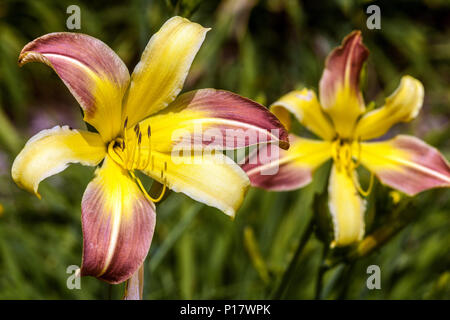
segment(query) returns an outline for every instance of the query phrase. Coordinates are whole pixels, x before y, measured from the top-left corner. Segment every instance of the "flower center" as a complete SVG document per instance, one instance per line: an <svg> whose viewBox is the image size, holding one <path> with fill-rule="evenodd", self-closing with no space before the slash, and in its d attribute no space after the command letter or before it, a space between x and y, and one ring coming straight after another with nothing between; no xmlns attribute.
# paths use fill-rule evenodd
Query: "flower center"
<svg viewBox="0 0 450 320"><path fill-rule="evenodd" d="M147 168L151 163L154 168L154 158L151 151L151 129L148 125L144 138L139 123L134 128L134 133L129 138L127 135L127 130L124 126L124 136L116 138L115 140L111 141L108 147L108 154L120 165L126 170L143 169ZM145 143L142 142L146 139Z"/></svg>
<svg viewBox="0 0 450 320"><path fill-rule="evenodd" d="M148 194L139 178L135 174L134 169L143 170L147 169L154 172L155 163L155 159L151 151L151 129L148 125L145 139L147 140L143 146L143 137L139 123L134 128L134 136L132 133L131 137L127 137L127 127L126 129L127 120L125 120L123 137L119 137L109 143L108 148L108 155L119 165L124 169L127 170L132 179L136 182L147 199L153 202L158 202L163 198L166 188L166 178L164 174L167 169L167 163L164 163L164 168L161 172L161 180L163 180L163 189L157 199L153 198Z"/></svg>
<svg viewBox="0 0 450 320"><path fill-rule="evenodd" d="M371 173L369 186L367 191L362 190L360 185L354 172L359 166L361 162L361 145L359 140L355 140L345 139L338 137L333 141L332 146L332 157L337 170L339 171L343 170L349 178L351 178L355 187L361 195L368 196L372 190L374 177L372 171Z"/></svg>
<svg viewBox="0 0 450 320"><path fill-rule="evenodd" d="M354 155L354 145L359 151L359 143L346 139L338 138L333 141L332 146L332 156L335 164L338 171L345 170L350 176L353 171L358 166L359 152Z"/></svg>

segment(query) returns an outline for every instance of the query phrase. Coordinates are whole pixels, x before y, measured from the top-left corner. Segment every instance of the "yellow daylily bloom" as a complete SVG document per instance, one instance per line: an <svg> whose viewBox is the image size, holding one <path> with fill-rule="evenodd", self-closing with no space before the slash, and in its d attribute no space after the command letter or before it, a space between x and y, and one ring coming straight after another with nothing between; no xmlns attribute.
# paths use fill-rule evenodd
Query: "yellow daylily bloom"
<svg viewBox="0 0 450 320"><path fill-rule="evenodd" d="M83 34L67 33L51 33L26 44L19 57L19 65L34 61L42 62L53 68L80 104L84 112L84 120L96 129L97 133L57 126L40 132L30 139L15 160L12 169L12 176L17 185L37 195L39 183L44 179L62 171L71 163L95 166L102 164L95 172L95 177L88 185L82 200L83 254L81 274L93 276L111 283L119 283L130 278L142 264L149 249L155 225L155 203L159 201L167 188L184 193L194 199L219 209L232 217L241 204L249 184L248 176L236 163L219 152L204 152L212 141L206 141L205 133L212 131L222 134L232 130L244 148L253 143L278 143L283 147L288 148L287 133L281 123L267 109L252 101L223 90L206 89L189 92L179 96L191 64L209 29L180 17L173 17L167 21L150 40L139 63L130 77L127 67L109 47L99 40ZM156 199L150 197L134 171L140 171L164 185L162 194ZM175 155L175 147L186 142L195 142L195 154ZM225 141L214 140L214 146L223 149L231 148ZM260 137L257 142L246 139L246 134Z"/></svg>
<svg viewBox="0 0 450 320"><path fill-rule="evenodd" d="M450 186L450 167L446 159L434 148L414 137L401 135L385 142L369 142L365 141L383 136L395 123L412 121L418 114L424 100L424 89L420 81L410 76L403 76L396 91L386 99L385 105L367 113L359 86L359 78L362 66L368 55L368 51L362 43L361 33L357 31L347 36L340 47L334 49L328 57L320 83L320 102L313 91L306 89L293 91L283 96L271 105L271 110L288 129L290 125L290 112L302 125L324 140L315 140L300 138L290 133L291 149L277 152L262 152L271 155L262 160L257 156L249 157L243 167L249 176L252 185L270 190L292 190L297 189L311 182L314 170L331 157L333 162L328 189L328 206L334 226L334 239L331 246L344 246L352 244L362 239L364 235L364 215L366 204L364 198L371 192L362 190L357 177L356 169L360 164L372 172L371 185L375 174L381 182L411 196L430 188ZM267 168L278 168L275 174L266 174Z"/></svg>

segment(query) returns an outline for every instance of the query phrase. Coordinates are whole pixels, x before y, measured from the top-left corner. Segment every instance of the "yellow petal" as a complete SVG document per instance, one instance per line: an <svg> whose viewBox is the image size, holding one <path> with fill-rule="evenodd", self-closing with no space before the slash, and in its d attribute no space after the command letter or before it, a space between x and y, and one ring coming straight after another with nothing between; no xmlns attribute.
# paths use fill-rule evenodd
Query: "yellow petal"
<svg viewBox="0 0 450 320"><path fill-rule="evenodd" d="M422 107L424 96L424 89L422 83L410 76L403 76L399 86L393 94L387 98L384 106L380 108L367 113L358 122L355 132L355 136L363 140L373 139L383 135L395 124L401 122L408 122L414 119L417 115Z"/></svg>
<svg viewBox="0 0 450 320"><path fill-rule="evenodd" d="M176 192L182 192L195 200L219 209L229 216L234 216L236 211L240 207L250 183L248 178L244 171L235 163L229 158L220 153L216 154L201 153L194 156L178 153L172 154L153 151L151 154L151 160L146 167L139 168L143 172L159 182L164 183L171 189ZM147 150L142 150L142 157L148 156Z"/></svg>
<svg viewBox="0 0 450 320"><path fill-rule="evenodd" d="M120 131L121 127L122 100L129 83L130 76L127 68L120 58L105 44L99 40L90 36L78 33L59 32L45 35L27 44L23 49L19 57L19 66L33 61L42 62L52 67L66 85L77 100L84 112L84 120L96 128L106 143L116 137Z"/></svg>
<svg viewBox="0 0 450 320"><path fill-rule="evenodd" d="M106 148L99 134L85 131L71 129L66 126L56 126L56 127L39 132L28 141L23 149L16 158L12 167L12 177L18 186L30 192L35 193L39 198L38 189L39 183L44 179L60 172L67 168L70 163L80 163L84 165L93 166L97 165L105 156Z"/></svg>
<svg viewBox="0 0 450 320"><path fill-rule="evenodd" d="M364 101L359 86L359 80L362 67L364 62L368 56L368 50L362 43L362 39L361 32L355 31L350 34L343 40L342 45L331 52L327 59L325 68L319 84L320 102L326 112L329 114L338 133L343 138L350 138L352 134L358 117L364 112L365 108Z"/></svg>
<svg viewBox="0 0 450 320"><path fill-rule="evenodd" d="M280 120L287 129L290 130L290 121L289 112L295 115L298 121L316 135L326 140L332 140L335 135L335 131L331 122L323 112L315 93L312 90L305 89L293 91L283 96L271 105L270 109Z"/></svg>
<svg viewBox="0 0 450 320"><path fill-rule="evenodd" d="M361 240L364 234L364 223L365 201L359 195L354 183L357 181L356 172L347 173L347 170L338 169L336 165L333 165L329 182L328 190L329 202L329 209L332 217L334 228L334 240L331 246L345 246Z"/></svg>
<svg viewBox="0 0 450 320"><path fill-rule="evenodd" d="M157 33L153 35L143 53L141 60L133 72L131 79L131 84L124 110L124 119L128 116L128 125L130 127L152 114L164 108L177 97L182 88L193 60L205 38L206 34L209 29L204 28L200 25L180 17L173 17L166 22Z"/></svg>

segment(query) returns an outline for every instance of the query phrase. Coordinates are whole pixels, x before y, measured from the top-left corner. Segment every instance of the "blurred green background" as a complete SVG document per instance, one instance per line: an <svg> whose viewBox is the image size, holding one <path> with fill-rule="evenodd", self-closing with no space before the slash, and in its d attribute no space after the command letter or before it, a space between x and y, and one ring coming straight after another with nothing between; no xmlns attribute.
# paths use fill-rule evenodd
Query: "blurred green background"
<svg viewBox="0 0 450 320"><path fill-rule="evenodd" d="M63 173L45 180L40 186L42 201L15 186L10 177L11 163L28 138L42 129L65 124L78 128L85 128L79 107L62 82L49 67L39 64L31 64L19 69L17 62L19 52L26 43L48 32L66 31L67 7L74 3L81 7L81 32L97 37L114 49L132 71L150 37L172 15L182 15L211 29L194 63L183 91L211 87L230 90L268 105L284 93L305 86L317 89L326 56L354 28L362 31L365 43L371 52L365 75L365 99L380 104L397 86L402 75L409 74L421 80L425 87L425 103L418 119L409 124L394 127L390 135L400 132L414 134L440 149L450 159L450 2L446 0L392 1L200 0L75 1L71 0L24 1L0 0L0 299L119 299L124 285L112 286L92 278L81 278L81 290L69 290L66 285L68 266L81 264L82 242L80 204L83 192L95 169L73 164ZM389 189L377 184L370 197L371 205L367 213L367 234L385 234L387 243L356 259L351 248L330 252L320 239L328 237L326 228L316 228L295 263L290 263L312 218L327 226L326 222L319 220L329 168L327 164L315 174L314 183L298 191L274 193L251 189L234 222L217 210L197 203L183 195L172 193L157 209L157 225L150 252L146 261L144 299L252 299L271 298L310 299L316 296L327 299L450 299L450 189L427 191L412 199L402 197L399 203L395 202ZM375 3L381 8L381 30L369 30L366 26L366 7ZM381 290L368 290L366 268L374 264L381 267ZM308 134L297 126L297 133ZM317 284L322 288L318 295Z"/></svg>

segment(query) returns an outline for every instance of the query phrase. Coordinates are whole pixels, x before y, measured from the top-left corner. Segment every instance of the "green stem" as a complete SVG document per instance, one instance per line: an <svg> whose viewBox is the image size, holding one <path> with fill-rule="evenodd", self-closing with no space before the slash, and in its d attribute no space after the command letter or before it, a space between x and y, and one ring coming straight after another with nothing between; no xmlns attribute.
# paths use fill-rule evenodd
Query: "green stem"
<svg viewBox="0 0 450 320"><path fill-rule="evenodd" d="M112 300L113 292L113 284L109 284L108 282L107 287L107 300Z"/></svg>
<svg viewBox="0 0 450 320"><path fill-rule="evenodd" d="M325 263L325 258L328 252L328 247L325 243L322 252L321 264L319 268L317 277L316 281L315 292L315 299L317 300L321 299L321 296L323 284L323 278L326 271L329 270L329 266Z"/></svg>
<svg viewBox="0 0 450 320"><path fill-rule="evenodd" d="M348 290L350 283L350 278L352 274L354 265L354 261L352 261L345 265L345 268L342 275L342 281L340 281L342 284L339 294L337 298L338 300L342 300L346 298Z"/></svg>
<svg viewBox="0 0 450 320"><path fill-rule="evenodd" d="M132 277L128 280L126 282L125 286L125 290L123 300L142 300L143 298L144 276L144 263L142 263L142 264Z"/></svg>
<svg viewBox="0 0 450 320"><path fill-rule="evenodd" d="M295 269L296 269L297 261L301 255L301 254L313 231L313 225L314 219L311 219L307 228L300 238L298 246L295 252L293 257L290 262L288 267L283 276L278 287L273 291L272 295L272 299L281 299L283 296L287 288Z"/></svg>
<svg viewBox="0 0 450 320"><path fill-rule="evenodd" d="M324 248L321 268L319 268L315 291L315 299L320 299L322 291L324 273L342 263L344 263L344 269L340 278L341 285L338 296L338 299L343 299L346 297L348 289L349 281L355 262L359 259L370 254L374 251L382 246L386 243L407 225L410 221L414 219L414 215L410 214L411 200L406 200L397 208L391 213L391 219L381 227L365 237L358 245L345 256L334 260L329 261L329 263L325 264L323 259L325 256L327 248Z"/></svg>

